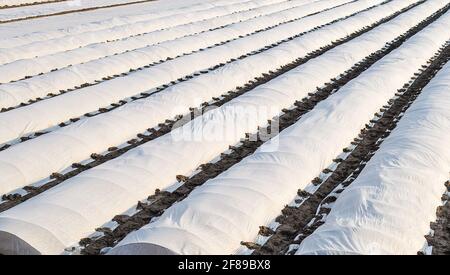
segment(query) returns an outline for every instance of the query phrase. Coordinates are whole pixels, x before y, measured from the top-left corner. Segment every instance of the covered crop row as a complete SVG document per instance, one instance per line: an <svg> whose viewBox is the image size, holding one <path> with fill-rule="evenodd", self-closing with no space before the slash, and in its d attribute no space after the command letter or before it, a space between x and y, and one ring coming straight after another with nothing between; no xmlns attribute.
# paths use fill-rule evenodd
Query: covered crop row
<svg viewBox="0 0 450 275"><path fill-rule="evenodd" d="M147 118L170 117L174 116L167 107L159 101L168 102L169 106L177 103L177 108L186 110L190 107L195 107L195 102L200 103L212 97L221 95L229 90L241 85L254 78L277 68L310 52L318 49L382 18L386 15L400 10L413 1L398 1L383 5L344 20L325 27L321 30L309 33L277 46L272 49L268 46L263 52L236 62L229 61L223 68L188 81L180 85L176 85L161 93L165 94L169 93L170 97L161 95L151 100L161 107L161 113L145 114L146 119L140 118L142 126ZM45 130L71 118L76 118L111 103L115 103L124 98L147 91L147 89L168 83L178 77L184 77L183 72L177 75L167 73L170 69L179 67L182 63L194 65L192 60L205 59L209 54L209 50L194 55L166 62L149 69L145 74L151 82L137 86L135 90L131 90L133 79L122 78L75 92L52 98L0 114L0 125L8 125L5 129L0 136L0 143L5 143L32 133ZM417 11L419 18L423 18L423 14L431 5L426 4ZM123 113L135 109L141 101L121 109ZM406 29L416 24L414 20L406 20L403 28ZM224 47L219 53L229 51L229 47ZM13 125L8 124L11 119L17 122ZM154 109L150 103L146 103L149 109ZM213 65L214 58L208 58ZM108 89L99 89L103 86L111 88ZM202 86L203 90L198 90L198 85ZM79 106L78 102L84 102L83 106ZM216 83L223 83L218 88ZM403 31L399 27L398 34Z"/></svg>
<svg viewBox="0 0 450 275"><path fill-rule="evenodd" d="M312 109L316 104L347 83L385 55L403 43L406 39L414 34L421 29L428 23L436 19L441 14L436 14L435 17L427 19L424 25L420 24L413 28L396 40L374 54L370 55L349 70L339 76L339 79L331 82L315 93L295 103L295 108L286 110L283 110L283 115L270 121L268 127L259 129L258 133L254 135L250 135L243 141L241 145L230 147L230 153L221 154L220 160L205 164L200 165L196 172L194 172L193 176L186 179L180 178L183 182L181 186L172 192L158 192L148 198L148 202L139 202L137 206L137 212L131 216L125 215L118 215L113 218L114 222L118 223L117 227L111 228L114 223L107 223L108 227L96 229L97 231L106 233L100 238L98 234L94 234L90 237L80 240L81 253L86 254L97 254L106 252L108 247L112 247L129 233L140 228L146 224L152 219L157 217L175 202L183 199L195 188L205 183L208 179L212 179L249 155L255 152L258 147L269 137L275 135L273 131L277 126L282 130L292 125L303 115ZM211 103L214 106L220 106L227 101L227 97ZM262 234L267 235L271 230L260 226ZM259 81L256 81L249 86L258 85ZM324 52L318 52L316 56L320 56ZM285 71L289 70L290 64L286 67ZM232 93L231 96L239 96ZM298 218L294 222L299 222ZM254 140L255 135L258 139Z"/></svg>
<svg viewBox="0 0 450 275"><path fill-rule="evenodd" d="M74 163L87 159L91 153L100 153L107 150L111 146L116 146L133 137L147 128L155 126L166 119L189 111L189 107L194 107L203 102L220 95L261 75L277 69L293 60L327 45L383 18L389 10L389 6L386 8L378 7L370 17L370 10L363 16L358 16L354 19L350 18L344 21L351 24L333 24L323 30L306 35L305 40L301 37L271 50L261 57L257 55L232 63L212 74L207 74L199 78L190 80L175 86L158 94L122 107L110 113L87 119L32 140L16 145L0 153L0 158L16 168L33 177L24 182L24 178L15 176L1 181L3 185L3 191L7 192L42 179L54 172L60 172ZM392 30L388 27L381 28L380 33L384 33L381 41L369 46L376 47L381 47L388 41L393 39L416 24L419 18L423 17L439 8L427 4L421 9L417 8L411 11L415 19L399 19ZM52 162L36 162L36 166L27 172L30 167L21 170L21 161L15 162L14 156L27 155L29 159L49 154L53 155ZM93 135L100 133L103 137L100 142L94 143ZM66 104L63 108L68 113L70 109ZM56 143L65 144L64 146L52 146ZM366 50L370 53L372 48L368 46ZM18 117L14 116L17 125L19 122ZM219 82L224 88L216 87ZM367 52L361 51L362 57ZM73 107L83 108L77 104ZM8 111L1 115L9 115ZM115 130L121 128L120 133ZM25 121L31 118L24 117ZM239 71L240 78L236 76ZM52 117L48 114L46 119ZM7 186L12 186L8 191ZM203 87L200 91L197 87Z"/></svg>
<svg viewBox="0 0 450 275"><path fill-rule="evenodd" d="M224 28L228 25L264 15L277 12L311 2L310 0L297 0L278 3L267 4L262 6L263 2L257 2L260 6L244 9L257 1L240 4L243 9L237 12L227 13L228 9L221 8L224 14L208 19L202 20L157 31L150 32L117 40L93 44L83 47L44 56L28 59L19 60L0 66L0 83L5 83L31 77L41 73L45 73L71 65L78 64L116 54L149 46L155 44L170 40L220 28Z"/></svg>
<svg viewBox="0 0 450 275"><path fill-rule="evenodd" d="M111 77L139 70L126 76L95 85L82 90L91 93L96 90L116 94L117 87L126 83L128 96L136 95L153 87L154 82L161 82L160 77L155 77L153 68L144 69L155 63L185 55L183 58L178 58L169 63L173 66L170 71L172 76L170 81L209 67L277 42L299 33L329 22L367 7L373 4L383 2L379 0L367 0L342 6L316 15L304 18L306 15L320 11L339 2L344 3L349 0L330 1L315 3L234 24L225 28L181 38L117 55L69 67L37 77L0 86L0 107L9 107L17 105L28 100L46 96L50 93L57 94L68 89L77 88L91 85ZM125 97L123 96L109 103L114 102ZM169 66L166 61L162 66ZM209 57L200 59L201 55ZM219 47L214 44L225 44ZM192 68L195 63L197 69ZM227 43L232 39L232 43ZM123 88L120 93L124 93Z"/></svg>
<svg viewBox="0 0 450 275"><path fill-rule="evenodd" d="M449 177L450 153L450 141L447 137L450 130L450 64L449 62L424 89L399 122L397 126L381 145L379 149L356 179L339 197L323 225L301 243L297 254L416 254L425 241L424 236L430 230L429 223L436 219L436 209L441 203L441 197L446 188L443 184ZM449 57L447 46L447 62Z"/></svg>
<svg viewBox="0 0 450 275"><path fill-rule="evenodd" d="M361 28L345 37L325 46L320 47L320 43L317 37L333 39L329 35L336 35L337 28L342 24L337 24L331 31L326 32L327 27L313 36L305 35L305 41L315 41L313 49L321 48L319 50L315 50L303 57L294 59L297 56L305 55L304 51L309 48L296 39L294 44L288 43L284 46L278 46L280 49L274 52L281 56L288 52L295 52L299 55L287 55L286 60L291 58L295 61L276 67L271 67L266 63L268 71L252 79L250 73L248 82L243 78L241 83L231 81L233 80L236 74L240 67L236 65L243 61L246 65L245 68L253 68L262 67L261 57L257 59L244 57L235 64L231 64L225 68L219 70L203 79L206 85L196 79L192 80L187 80L182 84L183 90L176 89L176 93L188 90L192 85L192 91L188 94L184 93L176 97L178 99L172 103L178 105L174 111L183 113L183 108L188 112L188 104L183 107L180 100L188 98L191 93L195 93L195 88L201 86L205 88L207 83L222 83L224 90L215 91L215 85L208 85L209 89L204 91L212 94L194 94L199 97L191 103L197 106L197 102L203 100L208 100L212 97L213 101L202 103L200 113L208 109L208 106L215 106L224 104L232 99L245 93L306 62L311 59L321 55L330 49L347 42L362 33L374 28L383 23L414 7L418 3L415 3L388 16L379 21ZM0 205L0 211L10 208L52 187L57 185L63 181L93 167L97 166L126 152L144 143L154 139L169 132L174 125L184 118L180 116L173 120L168 120L164 123L158 123L158 126L142 133L137 134L136 136L118 147L113 146L109 148L107 153L101 155L95 154L94 160L88 160L81 163L73 163L71 171L66 171L62 174L53 173L53 178L37 188L26 187L27 193L22 195L14 194L10 194L4 197L8 201ZM135 105L141 115L137 116L127 113L126 117L127 125L124 127L130 130L126 135L133 137L130 127L134 127L137 132L140 124L144 129L150 125L156 125L160 116L162 122L164 118L170 117L173 114L167 110L171 109L170 104L165 107L160 104L153 105L150 98L148 102L141 100L135 103L126 105L126 111L134 111L128 107ZM367 17L365 12L360 15L351 18L351 20L345 20L348 26L364 26L363 22L369 24L370 20L368 21L362 20L362 16ZM97 125L97 120L93 118L81 126L78 124L77 128L78 134L82 133L82 129L89 129L93 125ZM113 116L101 116L98 121L102 121L107 117L111 118L119 116L125 109L121 109L121 111L117 110ZM116 140L115 143L109 140L110 143L115 144L126 141L122 135L122 139ZM227 82L231 82L231 86L229 87L232 91L227 92ZM223 97L215 99L213 95L218 95L223 92ZM139 123L133 126L128 122L133 120ZM158 110L163 114L153 113L153 109ZM380 11L381 7L377 7L373 12ZM386 27L381 30L389 33ZM173 98L173 94L169 94L169 98ZM235 90L233 85L239 85ZM388 9L381 10L388 13ZM407 38L409 33L401 39ZM103 110L99 115L102 114L107 110ZM108 130L105 127L102 133ZM397 28L399 35L401 30ZM298 46L304 45L304 49ZM117 126L116 118L114 124ZM269 71L272 68L276 71ZM390 4L389 8L394 8ZM254 71L258 74L258 69ZM164 89L159 91L164 93ZM107 138L112 138L108 134ZM252 62L256 62L251 66Z"/></svg>
<svg viewBox="0 0 450 275"><path fill-rule="evenodd" d="M0 24L2 24L20 21L46 17L62 15L72 13L77 13L90 11L94 10L127 6L129 5L139 4L156 1L154 0L95 0L97 1L81 2L81 5L75 1L70 4L62 2L58 2L35 6L35 5L9 9L2 9L0 16Z"/></svg>
<svg viewBox="0 0 450 275"><path fill-rule="evenodd" d="M123 212L138 200L143 198L156 188L163 188L174 182L175 175L187 175L200 164L209 161L232 144L238 142L245 132L255 131L258 125L264 125L267 120L277 114L283 107L287 107L297 99L306 96L308 92L337 76L367 55L353 48L339 46L342 48L335 48L334 56L323 57L320 62L309 62L252 91L229 102L218 109L210 111L184 126L173 131L171 135L166 135L142 145L120 157L83 173L76 177L68 180L38 196L1 214L2 218L14 217L19 223L26 222L30 227L21 227L20 232L16 231L16 226L9 221L0 225L4 231L14 232L17 238L10 238L15 245L20 238L27 241L28 246L19 246L22 252L60 253L63 248L76 242L85 234L110 219L113 214ZM434 25L429 32L440 33L449 26ZM253 107L266 107L266 112L247 112ZM432 51L436 45L431 43L423 48ZM40 228L39 233L27 231L36 226ZM367 46L377 42L365 41ZM83 192L89 192L89 198L85 197ZM57 232L53 227L57 222L58 226ZM45 216L35 215L46 212ZM194 135L191 139L185 135ZM109 189L107 193L103 192L105 188Z"/></svg>
<svg viewBox="0 0 450 275"><path fill-rule="evenodd" d="M343 153L335 159L330 167L322 171L321 175L313 180L311 185L299 191L298 207L286 206L282 211L282 215L275 219L278 223L276 229L262 247L255 250L254 254L294 254L298 248L300 243L322 224L333 207L334 203L339 196L358 176L386 138L396 126L401 117L415 99L420 93L423 88L447 60L450 46L446 46L438 57L433 57L429 66L423 66L419 73L415 75L409 83L401 88L392 99L377 112L374 117L351 143L349 147L344 148Z"/></svg>
<svg viewBox="0 0 450 275"><path fill-rule="evenodd" d="M324 101L320 102L312 111L305 115L293 126L283 131L276 139L276 144L270 142L263 145L255 153L216 178L197 188L184 200L171 207L156 221L129 235L111 252L114 254L135 253L226 254L235 252L239 246L240 241L252 239L258 231L258 226L270 222L279 212L283 205L292 200L298 188L304 187L329 164L342 148L346 146L378 109L402 87L427 60L431 58L450 37L450 13L447 13L427 28L407 41L399 48L375 64L361 75ZM334 143L326 142L332 136Z"/></svg>
<svg viewBox="0 0 450 275"><path fill-rule="evenodd" d="M184 13L125 25L117 26L107 29L88 32L84 32L79 34L67 35L63 37L36 42L12 48L0 49L0 64L6 64L21 59L32 58L74 49L95 43L104 42L126 38L133 35L137 35L180 25L199 21L240 11L259 6L258 1L246 1L248 2L239 3L225 6L221 6L193 13ZM261 4L272 3L282 0L264 0Z"/></svg>
<svg viewBox="0 0 450 275"><path fill-rule="evenodd" d="M42 41L80 33L94 31L111 28L118 26L130 24L168 16L205 10L220 6L224 6L241 2L243 1L235 0L228 1L226 0L221 0L217 1L205 1L199 4L191 4L177 8L153 10L152 12L145 12L139 11L137 15L135 11L132 15L113 17L110 19L105 19L101 21L97 21L71 26L66 28L28 33L24 35L7 38L0 38L0 42L1 48L11 48L39 41Z"/></svg>

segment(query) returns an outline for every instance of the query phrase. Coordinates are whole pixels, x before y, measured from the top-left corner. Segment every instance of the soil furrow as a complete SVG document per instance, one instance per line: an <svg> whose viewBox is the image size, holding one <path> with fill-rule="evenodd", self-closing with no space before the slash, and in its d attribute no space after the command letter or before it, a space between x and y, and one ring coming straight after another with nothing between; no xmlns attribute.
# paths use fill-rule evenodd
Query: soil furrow
<svg viewBox="0 0 450 275"><path fill-rule="evenodd" d="M429 246L433 246L432 247L431 255L450 255L450 205L449 201L450 191L450 180L445 183L446 189L446 193L442 197L443 205L438 207L436 211L437 218L436 221L431 223L430 226L434 234L425 236L426 239ZM419 254L423 254L420 251Z"/></svg>
<svg viewBox="0 0 450 275"><path fill-rule="evenodd" d="M395 99L390 100L361 131L358 137L354 139L351 146L344 149L344 153L353 150L344 160L336 159L337 168L333 171L323 171L323 174L330 174L322 184L320 177L313 180L319 187L312 195L302 190L298 191L300 205L297 207L287 206L282 210L282 214L275 220L280 224L264 245L256 249L253 253L257 255L276 254L292 254L296 251L295 247L299 245L302 241L324 223L326 216L331 211L331 206L342 191L354 181L368 162L376 152L381 144L396 126L400 119L422 90L442 67L450 60L450 46L448 43L428 62L429 66L423 66L420 74L416 75L397 92Z"/></svg>

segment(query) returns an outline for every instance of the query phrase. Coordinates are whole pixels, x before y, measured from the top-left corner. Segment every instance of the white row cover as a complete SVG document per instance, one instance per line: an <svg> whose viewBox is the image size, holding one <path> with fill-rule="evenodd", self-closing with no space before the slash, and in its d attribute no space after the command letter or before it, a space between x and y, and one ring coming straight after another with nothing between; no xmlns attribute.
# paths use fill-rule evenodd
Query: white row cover
<svg viewBox="0 0 450 275"><path fill-rule="evenodd" d="M50 3L41 5L21 7L15 8L5 9L0 11L0 21L8 21L30 17L46 15L50 14L77 10L89 8L99 7L103 7L125 3L129 3L139 1L137 0L73 0L68 0L70 1L55 3ZM0 6L6 5L0 2Z"/></svg>
<svg viewBox="0 0 450 275"><path fill-rule="evenodd" d="M424 246L424 237L430 230L429 223L436 219L436 209L441 203L441 196L445 191L444 182L449 179L450 156L450 140L447 136L450 132L450 63L448 63L424 89L421 94L407 111L396 127L364 169L356 180L340 195L324 225L303 241L297 254L415 254Z"/></svg>
<svg viewBox="0 0 450 275"><path fill-rule="evenodd" d="M163 92L158 96L128 104L120 110L124 117L135 118L130 121L139 121L136 130L125 133L126 137L132 136L146 127L173 115L172 111L167 106L177 105L177 111L184 113L200 101L204 102L215 96L223 94L270 70L274 70L287 63L333 41L341 38L359 29L411 4L414 0L400 0L386 4L326 27L321 30L307 34L291 42L287 42L263 53L238 61L212 72L174 86ZM93 93L71 93L7 112L0 115L0 124L4 130L0 134L0 144L5 143L21 136L46 129L70 118L78 116L105 104L105 100L112 101L105 97L105 91L98 90L100 97ZM415 20L406 20L402 28L395 29L396 33L389 31L394 37L414 24ZM428 4L414 9L415 14L427 14L422 11L426 10L431 11ZM135 106L141 106L144 101L149 110L145 112L134 112ZM120 98L120 92L116 90L111 90L115 98ZM117 137L121 141L125 140L125 136ZM86 122L82 127L90 128ZM180 99L174 100L175 93ZM152 100L158 105L149 104ZM81 107L77 102L84 102ZM119 116L117 112L113 116ZM101 119L105 121L105 115ZM11 120L15 122L12 126Z"/></svg>
<svg viewBox="0 0 450 275"><path fill-rule="evenodd" d="M117 55L76 65L28 79L0 86L0 107L11 107L38 97L43 97L48 94L94 82L108 76L118 75L170 57L172 58L201 49L207 50L188 55L157 67L178 63L176 67L168 71L172 76L168 82L192 73L229 60L279 41L294 35L368 7L372 3L379 3L383 0L367 0L342 6L338 8L276 27L265 32L260 32L240 39L236 39L259 30L308 15L350 0L327 0L252 19L210 32L206 32L169 41ZM155 82L163 84L162 79L154 75L156 68L152 67L84 89L75 92L87 91L92 94L95 90L109 93L126 83L127 89L120 92L129 96L135 95L154 87ZM236 40L219 47L206 48L230 39ZM98 107L107 105L123 98L121 97ZM205 60L198 57L208 55Z"/></svg>
<svg viewBox="0 0 450 275"><path fill-rule="evenodd" d="M279 113L281 109L289 106L297 99L301 98L338 75L372 52L381 48L384 44L383 32L374 31L378 36L365 35L366 39L357 37L358 41L340 46L321 57L313 60L233 100L219 108L208 112L169 134L142 145L117 158L68 180L53 188L7 211L0 214L0 231L4 232L4 241L0 245L0 253L39 253L46 254L61 253L64 247L74 244L81 238L91 233L93 229L100 226L111 219L114 215L125 211L139 200L154 192L155 188L162 189L172 184L176 175L180 174L189 175L200 163L206 163L227 149L228 145L238 142L245 132L254 132L258 125L264 125L268 119ZM426 46L423 51L432 51L433 46ZM188 135L193 135L191 140Z"/></svg>
<svg viewBox="0 0 450 275"><path fill-rule="evenodd" d="M216 7L202 11L198 11L193 13L185 13L124 25L114 27L108 29L81 33L43 41L36 42L12 48L0 49L0 64L4 64L21 59L32 58L82 47L90 44L126 38L131 36L158 30L166 28L190 23L228 14L245 9L259 7L258 1L248 1L232 5ZM262 3L272 3L281 0L267 0Z"/></svg>
<svg viewBox="0 0 450 275"><path fill-rule="evenodd" d="M334 17L328 13L308 17L292 25L283 25L266 32L260 32L254 35L239 39L223 45L165 62L123 77L118 78L55 97L21 108L0 114L0 125L5 126L5 130L0 133L0 143L7 142L24 134L51 127L70 118L77 117L123 99L157 87L198 71L232 59L259 49L303 31L310 30L319 24L326 23ZM9 118L13 118L16 123L10 124ZM343 14L335 12L337 17ZM345 37L348 33L344 33L340 37ZM350 13L353 11L341 11ZM326 39L326 45L330 41Z"/></svg>
<svg viewBox="0 0 450 275"><path fill-rule="evenodd" d="M5 22L13 20L22 19L29 17L39 16L62 12L68 12L81 9L97 7L102 7L124 3L131 2L135 2L138 0L98 0L92 1L78 0L71 0L66 2L52 3L22 7L13 8L5 9L0 11L0 21L5 21ZM0 6L7 5L0 2ZM7 4L10 5L11 3Z"/></svg>
<svg viewBox="0 0 450 275"><path fill-rule="evenodd" d="M278 215L280 210L294 198L298 189L303 188L329 164L352 140L372 117L374 113L394 95L397 89L401 88L423 64L438 51L439 47L450 38L450 12L406 42L401 47L385 57L327 99L319 103L313 110L302 117L297 123L283 131L276 139L276 143L266 143L253 154L212 180L195 189L187 198L171 207L156 221L128 235L110 254L227 254L234 253L240 248L240 241L255 239L260 226L268 223ZM328 59L332 68L339 58ZM346 204L346 209L350 209L354 204ZM290 89L298 89L299 85L294 85ZM322 72L319 69L313 77ZM374 213L364 209L369 215Z"/></svg>
<svg viewBox="0 0 450 275"><path fill-rule="evenodd" d="M217 0L219 1L208 0L201 3L189 3L192 2L196 2L191 0L177 8L163 7L156 10L151 7L156 6L152 3L137 5L132 5L130 11L130 15L122 16L117 16L113 11L109 17L111 9L101 10L96 10L103 15L109 15L102 20L94 19L97 17L95 13L89 16L86 16L83 21L90 22L76 25L75 26L71 25L65 28L51 29L44 31L38 31L17 36L5 38L0 38L0 48L11 48L35 42L86 32L111 28L116 26L125 25L157 18L184 13L201 11L219 6L224 6L236 3L243 2L240 0ZM119 8L124 10L124 7ZM68 18L65 16L61 18Z"/></svg>
<svg viewBox="0 0 450 275"><path fill-rule="evenodd" d="M231 7L225 8L220 7L220 11L224 14L212 18L161 30L151 32L140 35L106 43L98 43L75 49L29 59L22 59L0 66L0 84L22 79L28 76L34 76L41 73L46 73L52 70L62 68L70 65L74 65L140 48L178 38L199 33L205 31L230 24L239 22L260 16L265 15L308 3L313 0L298 0L276 3L272 0L258 1L255 0L245 3L233 5L233 10L240 8L240 11L232 11Z"/></svg>
<svg viewBox="0 0 450 275"><path fill-rule="evenodd" d="M347 21L355 24L338 24L336 28L330 27L316 35L308 35L306 39L299 38L268 55L256 56L241 62L234 62L208 76L203 76L173 87L158 94L106 114L86 119L29 141L18 144L0 153L0 172L7 176L0 178L0 193L8 192L20 187L42 180L53 172L62 171L73 163L88 159L91 153L101 153L111 146L116 146L148 128L176 115L186 113L188 109L210 99L218 89L219 95L265 72L276 69L281 65L292 61L292 57L303 56L353 32L368 23L367 19ZM35 124L33 116L42 116L42 122L56 124L59 119L81 114L95 107L99 102L92 98L93 93L83 93L79 91L60 96L31 105L29 107L46 105L42 112L34 112L23 117L10 115L27 109L20 108L16 110L0 114L0 117L9 116L15 123L8 119L0 123L5 128L1 133L5 136L13 132L15 126L23 125L24 130L30 129ZM159 85L169 81L182 67L175 59L154 68L147 76L150 82L146 87L157 86L154 81L160 81ZM110 94L112 103L123 98L123 92L127 92L135 86L145 90L144 84L140 85L130 80L127 84L113 86L107 90L98 90L96 100L103 100ZM201 52L196 56L186 56L185 64L211 62L209 66L221 61L215 59L219 54ZM241 41L238 47L225 47L220 53L224 54L250 47L261 47L268 42L263 35L258 41L252 40ZM75 100L64 100L67 96L76 97ZM378 14L371 22L375 22L382 14ZM27 163L23 162L22 156L27 156ZM223 90L216 83L223 83ZM50 106L47 102L57 102ZM242 52L235 53L238 57ZM243 68L248 68L247 74ZM118 123L124 126L118 128ZM219 78L221 82L214 82ZM110 89L113 93L107 94ZM31 167L29 161L34 163ZM190 95L185 95L188 90ZM304 24L311 28L310 24ZM399 31L405 31L407 27ZM274 66L268 65L272 62ZM56 116L56 120L51 120ZM49 154L52 158L48 159Z"/></svg>

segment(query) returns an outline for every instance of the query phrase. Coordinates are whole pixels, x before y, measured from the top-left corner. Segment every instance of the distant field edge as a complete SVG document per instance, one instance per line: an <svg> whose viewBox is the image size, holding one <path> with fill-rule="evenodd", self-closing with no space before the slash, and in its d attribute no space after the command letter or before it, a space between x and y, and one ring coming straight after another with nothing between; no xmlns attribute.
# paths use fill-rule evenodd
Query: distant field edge
<svg viewBox="0 0 450 275"><path fill-rule="evenodd" d="M44 1L40 2L36 1L35 2L25 3L13 5L4 5L0 6L0 9L6 9L24 7L31 6L35 6L43 4L48 4L62 2L66 2L70 0L47 0L49 1Z"/></svg>
<svg viewBox="0 0 450 275"><path fill-rule="evenodd" d="M56 16L80 12L84 12L101 9L112 8L117 7L144 3L158 1L156 0L138 0L138 1L123 3L114 4L110 5L93 7L85 8L75 10L63 11L54 13L37 15L27 17L11 19L7 20L0 21L0 24L10 23L15 22L36 19L46 17ZM59 2L68 1L66 0L58 0L54 1L48 2L47 3ZM12 8L14 6L8 6L8 8ZM0 7L0 9L4 9L4 7ZM43 3L39 3L39 4L43 4L44 2Z"/></svg>

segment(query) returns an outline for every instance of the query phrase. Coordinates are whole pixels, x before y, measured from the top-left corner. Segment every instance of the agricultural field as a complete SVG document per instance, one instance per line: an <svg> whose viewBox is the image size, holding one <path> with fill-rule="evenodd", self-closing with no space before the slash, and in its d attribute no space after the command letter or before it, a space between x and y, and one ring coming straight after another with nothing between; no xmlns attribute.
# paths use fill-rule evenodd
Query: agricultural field
<svg viewBox="0 0 450 275"><path fill-rule="evenodd" d="M389 254L450 255L450 52L450 0L188 0L0 0L0 254L115 255L231 255Z"/></svg>

